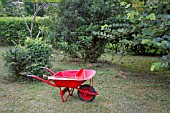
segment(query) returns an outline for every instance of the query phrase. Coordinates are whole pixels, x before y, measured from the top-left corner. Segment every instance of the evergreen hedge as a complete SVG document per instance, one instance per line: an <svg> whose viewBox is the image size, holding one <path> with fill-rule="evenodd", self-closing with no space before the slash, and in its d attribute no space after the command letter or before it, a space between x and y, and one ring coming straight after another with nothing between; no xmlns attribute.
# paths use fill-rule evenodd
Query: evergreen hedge
<svg viewBox="0 0 170 113"><path fill-rule="evenodd" d="M26 36L27 38L29 35L29 33L23 20L21 17L1 17L0 20L0 45L6 45L4 46L10 45L14 45L14 43L18 44L20 44L18 43L23 44ZM41 21L40 18L37 18L35 21L33 31L33 37L36 37L37 34L39 29L37 28L41 25ZM27 17L26 20L29 26L30 26L31 22L31 18L29 17Z"/></svg>

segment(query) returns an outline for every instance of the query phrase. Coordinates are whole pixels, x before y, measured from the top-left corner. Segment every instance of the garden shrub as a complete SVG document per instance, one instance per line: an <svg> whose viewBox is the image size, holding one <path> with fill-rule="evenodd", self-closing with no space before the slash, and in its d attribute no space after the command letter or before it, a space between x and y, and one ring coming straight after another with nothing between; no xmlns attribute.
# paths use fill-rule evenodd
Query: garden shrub
<svg viewBox="0 0 170 113"><path fill-rule="evenodd" d="M1 17L0 20L0 45L14 45L14 42L18 44L20 43L23 44L25 39L25 37L29 36L29 33L23 20L21 17ZM38 20L37 18L34 24L33 33L33 37L36 37L37 34L39 29L38 30L39 25L40 27L41 21L38 17ZM30 27L31 19L31 18L26 18L28 24Z"/></svg>
<svg viewBox="0 0 170 113"><path fill-rule="evenodd" d="M113 16L109 19L104 22L106 22L102 27L101 25L102 30L97 33L102 35L101 36L105 38L109 38L113 46L114 44L114 51L124 54L129 53L153 55L161 56L159 59L155 60L155 61L151 67L151 72L155 69L162 68L162 67L166 68L170 67L170 53L169 55L170 47L170 24L169 22L170 18L169 13L170 15L170 7L167 5L169 2L162 0L158 0L153 3L153 2L149 1L145 2L139 0L135 0L132 2L120 2L119 6L124 7L124 9L120 10L125 12L120 13L114 17ZM119 46L115 47L116 44L119 44Z"/></svg>
<svg viewBox="0 0 170 113"><path fill-rule="evenodd" d="M50 67L52 66L50 62L50 60L52 57L53 49L52 51L52 46L49 44L45 43L42 39L43 38L39 38L33 39L27 38L25 42L25 47L27 51L27 53L29 57L28 59L29 59L27 67L26 66L27 71L33 74L39 75L39 77L41 73L42 75L42 67Z"/></svg>
<svg viewBox="0 0 170 113"><path fill-rule="evenodd" d="M107 39L102 38L97 34L92 34L95 32L99 30L104 20L110 17L112 13L110 9L112 7L114 7L110 4L115 2L112 0L108 0L107 2L102 0L84 0L86 1L78 0L75 1L71 0L66 0L59 2L58 5L52 14L52 18L50 18L51 22L50 27L49 25L48 29L52 31L55 33L50 34L52 38L50 39L55 39L57 43L54 45L72 57L78 57L82 58L86 61L96 62L97 60L101 55L104 51L104 48L107 42Z"/></svg>
<svg viewBox="0 0 170 113"><path fill-rule="evenodd" d="M77 45L73 43L72 44L68 44L70 43L64 40L66 39L62 38L61 38L60 42L57 42L56 44L60 50L64 51L66 54L73 58L77 58L80 57L79 54L79 50Z"/></svg>
<svg viewBox="0 0 170 113"><path fill-rule="evenodd" d="M107 44L107 39L101 38L98 34L94 33L100 29L100 25L92 25L86 26L87 25L83 26L76 30L77 32L74 37L77 37L77 41L73 42L76 44L77 44L79 52L81 55L81 56L85 61L96 62L98 59L104 52L105 45Z"/></svg>
<svg viewBox="0 0 170 113"><path fill-rule="evenodd" d="M20 74L21 73L25 71L26 71L25 68L28 61L28 57L27 52L25 48L19 45L12 47L9 48L3 56L3 57L5 61L5 66L7 66L10 72L15 76L19 76Z"/></svg>
<svg viewBox="0 0 170 113"><path fill-rule="evenodd" d="M21 73L29 74L33 74L41 77L43 73L42 67L51 67L50 59L52 58L52 52L53 54L52 46L43 41L42 38L38 38L34 39L27 38L25 41L25 46L17 45L14 47L12 47L8 50L6 52L3 56L5 61L5 64L13 75L17 76L21 76Z"/></svg>
<svg viewBox="0 0 170 113"><path fill-rule="evenodd" d="M81 27L80 27L73 32L68 32L64 34L63 32L62 36L63 35L57 43L58 48L71 56L71 57L76 58L81 58L85 61L96 62L98 59L104 52L105 45L107 44L107 39L103 38L101 38L98 34L94 33L96 32L100 29L100 25L85 25Z"/></svg>

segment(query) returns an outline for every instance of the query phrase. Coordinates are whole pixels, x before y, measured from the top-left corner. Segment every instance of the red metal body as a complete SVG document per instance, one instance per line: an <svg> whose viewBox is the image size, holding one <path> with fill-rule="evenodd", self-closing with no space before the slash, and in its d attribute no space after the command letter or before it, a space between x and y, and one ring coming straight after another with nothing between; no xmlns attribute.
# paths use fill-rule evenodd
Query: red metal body
<svg viewBox="0 0 170 113"><path fill-rule="evenodd" d="M86 80L90 80L90 82L91 86L93 83L91 83L93 80L93 76L95 75L96 71L94 70L88 70L84 69L76 70L71 70L61 71L56 73L51 70L48 68L43 68L50 72L53 76L48 76L48 80L45 80L41 78L34 75L27 75L30 76L36 79L46 83L49 85L53 86L54 87L58 87L60 90L60 95L62 99L62 103L63 102L67 101L69 96L73 94L74 88L76 89L83 94L91 96L95 96L99 94L98 93L97 91L93 92L91 92L87 90L82 90L78 87L81 86ZM68 92L68 96L67 94L66 99L64 99L64 95L67 91ZM52 81L54 82L51 82Z"/></svg>

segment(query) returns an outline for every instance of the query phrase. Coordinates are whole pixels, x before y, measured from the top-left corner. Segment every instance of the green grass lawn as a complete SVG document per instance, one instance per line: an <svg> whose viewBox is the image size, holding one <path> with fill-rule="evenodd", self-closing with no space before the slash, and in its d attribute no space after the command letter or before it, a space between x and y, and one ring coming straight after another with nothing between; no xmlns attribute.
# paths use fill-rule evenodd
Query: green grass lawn
<svg viewBox="0 0 170 113"><path fill-rule="evenodd" d="M100 93L96 97L94 101L89 103L80 100L77 95L77 91L75 90L72 97L70 97L66 103L62 103L59 93L59 89L52 87L41 82L23 82L19 81L15 82L9 81L13 78L7 75L11 74L5 69L3 61L1 55L0 58L0 112L11 113L34 113L32 112L40 113L66 113L64 112L73 113L81 113L79 112L88 113L151 113L170 113L170 70L160 70L156 72L150 72L149 68L152 62L153 57L139 56L127 56L119 60L114 63L110 63L110 55L104 55L98 63L83 63L77 59L73 59L65 58L64 60L62 55L57 55L53 63L54 65L52 69L56 72L58 71L70 69L78 69L83 68L96 70L97 72L94 78L94 88ZM0 53L4 52L6 48L0 47ZM119 56L115 56L115 60L120 58ZM123 77L121 74L122 72L126 74ZM89 81L84 82L89 84Z"/></svg>

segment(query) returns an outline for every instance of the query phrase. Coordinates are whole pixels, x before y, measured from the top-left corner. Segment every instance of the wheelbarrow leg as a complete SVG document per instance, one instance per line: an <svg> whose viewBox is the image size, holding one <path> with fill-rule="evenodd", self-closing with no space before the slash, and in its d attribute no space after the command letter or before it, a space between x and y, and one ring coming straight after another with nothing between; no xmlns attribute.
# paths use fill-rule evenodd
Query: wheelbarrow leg
<svg viewBox="0 0 170 113"><path fill-rule="evenodd" d="M63 90L60 88L59 87L60 91L60 95L62 99L62 102L66 102L67 101L69 96L72 95L72 94L74 90L74 88L71 89L71 90L67 87L66 86ZM64 95L67 91L68 92L68 96L67 94L66 99L64 99Z"/></svg>
<svg viewBox="0 0 170 113"><path fill-rule="evenodd" d="M90 85L93 86L93 76L90 80Z"/></svg>
<svg viewBox="0 0 170 113"><path fill-rule="evenodd" d="M71 96L73 96L74 88L71 88L70 93Z"/></svg>

